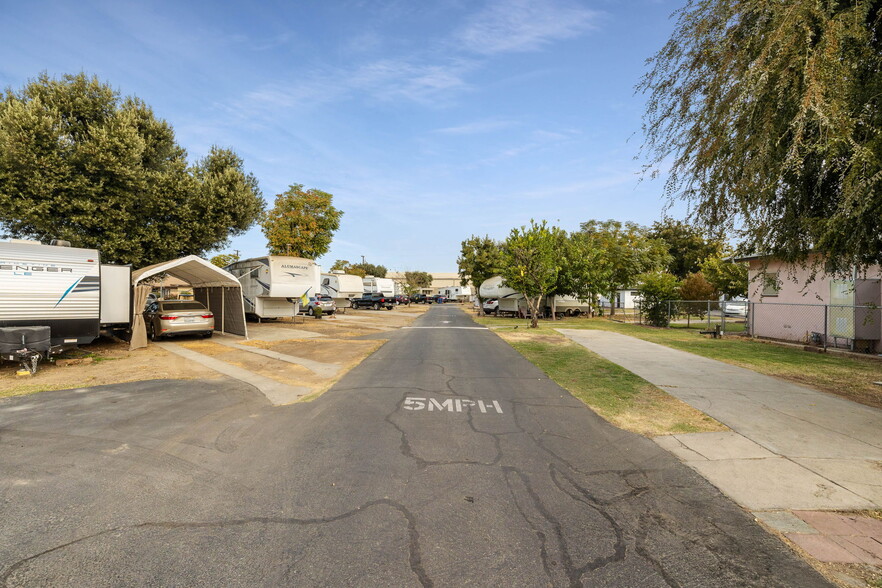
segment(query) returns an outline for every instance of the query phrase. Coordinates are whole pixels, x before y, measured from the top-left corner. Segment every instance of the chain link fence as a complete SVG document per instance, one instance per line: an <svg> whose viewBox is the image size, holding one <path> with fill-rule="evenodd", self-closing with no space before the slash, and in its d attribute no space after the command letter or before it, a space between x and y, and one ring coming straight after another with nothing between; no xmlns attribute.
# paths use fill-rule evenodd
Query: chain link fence
<svg viewBox="0 0 882 588"><path fill-rule="evenodd" d="M812 345L824 348L832 347L867 353L882 353L882 309L875 306L857 306L814 304L706 300L702 301L670 300L661 302L660 313L656 311L654 325L675 329L691 329L706 333L733 334ZM632 311L620 313L618 308L612 319L640 324L653 324L645 310L639 307Z"/></svg>

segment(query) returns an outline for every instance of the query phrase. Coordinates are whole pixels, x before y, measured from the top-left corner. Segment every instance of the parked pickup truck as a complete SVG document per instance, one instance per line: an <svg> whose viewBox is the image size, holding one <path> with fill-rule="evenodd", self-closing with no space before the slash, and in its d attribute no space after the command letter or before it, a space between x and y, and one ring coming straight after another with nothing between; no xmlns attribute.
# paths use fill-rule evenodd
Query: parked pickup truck
<svg viewBox="0 0 882 588"><path fill-rule="evenodd" d="M387 296L380 293L369 293L360 298L351 299L351 308L355 309L362 308L372 308L378 311L381 307L385 307L388 311L392 309L395 302L394 297Z"/></svg>

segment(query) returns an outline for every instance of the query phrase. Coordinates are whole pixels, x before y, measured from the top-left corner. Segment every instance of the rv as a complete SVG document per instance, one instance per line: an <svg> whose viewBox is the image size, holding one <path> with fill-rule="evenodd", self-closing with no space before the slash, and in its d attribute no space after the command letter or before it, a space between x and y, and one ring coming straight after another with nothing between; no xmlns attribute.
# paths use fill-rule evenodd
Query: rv
<svg viewBox="0 0 882 588"><path fill-rule="evenodd" d="M504 279L500 276L494 276L484 281L479 288L479 293L482 299L494 298L498 300L497 314L503 314L510 313L517 314L521 311L525 311L528 307L525 299L522 294L506 286L502 285Z"/></svg>
<svg viewBox="0 0 882 588"><path fill-rule="evenodd" d="M591 310L591 304L588 300L583 301L576 297L570 296L557 295L549 298L546 305L550 314L553 299L555 315L560 316L560 315L569 316L578 316L581 314L590 314Z"/></svg>
<svg viewBox="0 0 882 588"><path fill-rule="evenodd" d="M98 337L101 328L127 328L131 320L131 265L120 266L100 263L100 255L97 250L70 247L66 241L53 241L51 245L44 245L36 241L13 240L0 243L0 359L19 362L33 373L41 359L79 345L91 343Z"/></svg>
<svg viewBox="0 0 882 588"><path fill-rule="evenodd" d="M269 318L294 317L299 313L302 298L318 295L320 287L320 267L312 260L296 257L280 256L267 256L238 261L223 268L237 278L241 285L244 304L246 314L262 319Z"/></svg>
<svg viewBox="0 0 882 588"><path fill-rule="evenodd" d="M394 281L390 278L379 278L371 276L368 276L363 279L363 293L367 294L372 293L380 293L386 296L391 297L395 296L395 286Z"/></svg>
<svg viewBox="0 0 882 588"><path fill-rule="evenodd" d="M449 299L464 302L468 300L472 295L472 290L471 286L452 286L450 287L445 287L438 290L438 293L445 296Z"/></svg>
<svg viewBox="0 0 882 588"><path fill-rule="evenodd" d="M338 311L344 312L346 308L350 306L350 300L354 298L360 298L364 292L364 285L361 277L356 275L333 272L321 274L321 294L331 297L336 304Z"/></svg>

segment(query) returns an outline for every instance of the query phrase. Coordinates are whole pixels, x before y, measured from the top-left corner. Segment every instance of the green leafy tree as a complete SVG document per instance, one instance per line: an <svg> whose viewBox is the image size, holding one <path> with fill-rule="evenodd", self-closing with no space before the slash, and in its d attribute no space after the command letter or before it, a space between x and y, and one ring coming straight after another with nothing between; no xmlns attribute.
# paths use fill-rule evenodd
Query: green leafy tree
<svg viewBox="0 0 882 588"><path fill-rule="evenodd" d="M709 306L706 301L715 300L719 297L719 291L710 283L705 278L701 272L695 272L688 275L681 283L679 292L679 296L684 302L681 303L681 310L686 313L688 326L693 315L704 318Z"/></svg>
<svg viewBox="0 0 882 588"><path fill-rule="evenodd" d="M593 311L599 306L598 301L599 294L604 292L610 280L609 269L605 262L604 252L597 247L595 242L584 233L574 232L565 239L559 249L561 265L557 280L552 294L572 296L584 301L588 301Z"/></svg>
<svg viewBox="0 0 882 588"><path fill-rule="evenodd" d="M368 275L381 278L385 278L389 270L385 266L368 263L351 263L347 260L336 260L330 269L343 271L346 273L364 277Z"/></svg>
<svg viewBox="0 0 882 588"><path fill-rule="evenodd" d="M167 122L156 118L151 108L135 97L122 97L108 85L82 73L54 79L42 74L17 91L0 92L0 226L8 235L45 241L55 238L68 240L75 246L100 249L103 260L143 266L190 254L204 256L207 252L225 247L230 237L244 233L259 217L263 203L256 179L244 171L242 161L233 151L212 147L208 155L188 167L185 151L175 141L173 129Z"/></svg>
<svg viewBox="0 0 882 588"><path fill-rule="evenodd" d="M417 271L406 271L404 284L406 292L410 295L417 293L422 289L430 287L433 281L433 278L431 274L427 272Z"/></svg>
<svg viewBox="0 0 882 588"><path fill-rule="evenodd" d="M488 236L480 237L473 235L461 243L461 252L457 262L462 287L471 282L478 291L479 300L483 301L480 296L479 290L481 285L485 280L501 274L503 265L502 245Z"/></svg>
<svg viewBox="0 0 882 588"><path fill-rule="evenodd" d="M267 239L270 253L274 255L289 255L311 259L316 259L328 252L334 233L338 230L343 213L332 205L333 195L316 189L304 189L303 184L292 184L287 191L276 196L274 207L265 213L261 221L263 232Z"/></svg>
<svg viewBox="0 0 882 588"><path fill-rule="evenodd" d="M876 0L791 0L773 3L766 0L688 0L666 45L654 57L638 89L649 94L644 121L646 140L643 148L651 175L667 169L666 195L690 201L696 221L710 228L740 226L746 250L775 255L788 261L803 261L811 251L825 254L815 257L839 272L882 262L882 106L882 5Z"/></svg>
<svg viewBox="0 0 882 588"><path fill-rule="evenodd" d="M342 271L347 274L357 275L363 278L368 274L362 269L356 267L347 260L336 260L332 266L330 270L337 270Z"/></svg>
<svg viewBox="0 0 882 588"><path fill-rule="evenodd" d="M524 295L531 313L531 328L538 327L539 308L542 298L546 296L555 285L559 271L557 246L560 242L560 230L554 227L547 227L545 220L538 224L532 220L529 227L523 227L513 229L503 245L503 269L501 273L506 285Z"/></svg>
<svg viewBox="0 0 882 588"><path fill-rule="evenodd" d="M368 275L380 278L385 278L389 270L384 265L377 265L365 262L353 265L354 268L364 271L366 276Z"/></svg>
<svg viewBox="0 0 882 588"><path fill-rule="evenodd" d="M667 267L668 271L682 280L690 274L700 271L701 262L710 257L718 256L722 253L723 243L721 239L707 238L700 229L680 221L669 218L653 223L648 233L649 237L665 241L671 259Z"/></svg>
<svg viewBox="0 0 882 588"><path fill-rule="evenodd" d="M748 293L748 264L727 261L719 257L710 257L701 266L701 272L714 288L730 299L738 297L746 297Z"/></svg>
<svg viewBox="0 0 882 588"><path fill-rule="evenodd" d="M615 220L602 221L593 220L580 224L581 228L592 248L602 252L601 262L606 280L601 294L606 295L611 301L615 300L617 290L634 286L640 274L661 269L667 266L670 260L667 244L659 239L653 239L646 228L632 222L623 223ZM611 303L610 315L615 315L615 305Z"/></svg>
<svg viewBox="0 0 882 588"><path fill-rule="evenodd" d="M642 314L650 325L660 327L665 327L669 325L671 315L678 312L676 304L670 301L676 301L680 296L680 284L676 277L670 273L658 271L641 274L638 279L640 283L638 306Z"/></svg>
<svg viewBox="0 0 882 588"><path fill-rule="evenodd" d="M211 263L219 267L223 268L239 260L240 256L235 253L230 254L220 254L213 256L210 260Z"/></svg>

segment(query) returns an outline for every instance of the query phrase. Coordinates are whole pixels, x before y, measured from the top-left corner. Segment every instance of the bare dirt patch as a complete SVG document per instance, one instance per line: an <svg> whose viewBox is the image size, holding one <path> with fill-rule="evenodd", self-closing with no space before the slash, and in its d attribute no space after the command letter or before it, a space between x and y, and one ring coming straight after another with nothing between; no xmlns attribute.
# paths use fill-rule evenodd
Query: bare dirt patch
<svg viewBox="0 0 882 588"><path fill-rule="evenodd" d="M59 366L52 362L42 362L36 374L28 377L16 377L17 365L7 362L0 364L0 397L20 395L43 391L68 389L154 379L196 379L221 377L218 373L154 346L134 351L128 351L128 343L110 339L102 338L92 344L62 355L61 359L91 358L92 362Z"/></svg>

